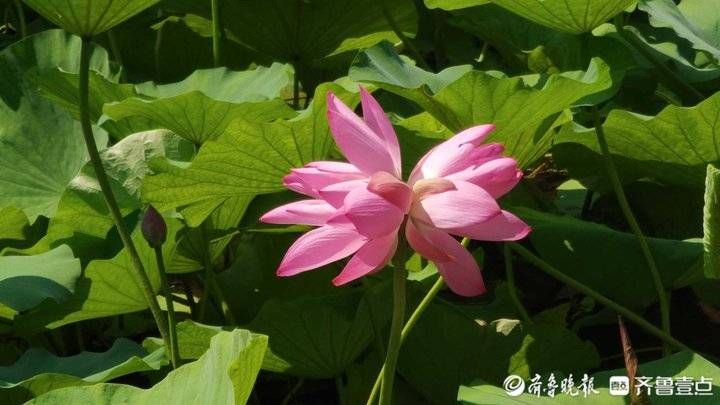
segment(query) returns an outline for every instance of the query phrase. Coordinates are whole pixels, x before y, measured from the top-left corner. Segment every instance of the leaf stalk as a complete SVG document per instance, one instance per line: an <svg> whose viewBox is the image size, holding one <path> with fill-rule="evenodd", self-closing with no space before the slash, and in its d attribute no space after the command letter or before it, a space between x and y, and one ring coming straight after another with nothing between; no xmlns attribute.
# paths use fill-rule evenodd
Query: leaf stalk
<svg viewBox="0 0 720 405"><path fill-rule="evenodd" d="M124 222L120 209L113 193L99 153L93 133L90 116L89 101L89 85L91 38L83 36L81 44L81 49L79 79L79 103L81 127L88 154L102 192L105 201L131 264L130 268L137 281L155 321L160 334L167 347L171 348L167 326L161 310L156 300L154 290L133 241L130 233Z"/></svg>

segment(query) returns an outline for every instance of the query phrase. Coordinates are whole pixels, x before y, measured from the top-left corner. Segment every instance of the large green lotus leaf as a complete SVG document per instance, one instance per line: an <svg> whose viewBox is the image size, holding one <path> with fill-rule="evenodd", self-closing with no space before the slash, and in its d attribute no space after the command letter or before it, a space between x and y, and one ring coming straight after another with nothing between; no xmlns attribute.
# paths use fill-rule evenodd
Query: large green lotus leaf
<svg viewBox="0 0 720 405"><path fill-rule="evenodd" d="M81 274L80 261L74 257L71 248L63 245L49 252L32 256L6 256L0 257L0 302L18 312L30 309L40 304L47 299L53 300L56 304L68 300L75 290L76 283Z"/></svg>
<svg viewBox="0 0 720 405"><path fill-rule="evenodd" d="M633 26L628 25L623 27L625 34L636 37L640 44L654 57L664 62L666 66L677 73L682 79L690 83L706 82L720 77L720 69L712 57L706 57L704 51L697 51L671 31L661 28L637 24ZM616 26L606 24L595 30L593 34L599 36L611 36L624 42L624 38L618 38ZM653 65L631 45L626 44L627 49L634 54L637 65L649 70L654 69Z"/></svg>
<svg viewBox="0 0 720 405"><path fill-rule="evenodd" d="M185 320L176 324L176 330L178 338L178 342L180 357L185 360L195 360L201 357L209 348L213 337L224 330L229 330L225 327L215 326L203 324L190 320ZM157 350L165 348L164 342L161 338L151 337L143 340L143 347L153 352Z"/></svg>
<svg viewBox="0 0 720 405"><path fill-rule="evenodd" d="M720 21L720 5L716 2L710 2L699 0L683 0L679 7L671 0L641 0L637 7L650 15L650 22L653 26L673 29L677 35L689 41L695 49L701 50L709 53L717 60L720 56L720 33L717 28Z"/></svg>
<svg viewBox="0 0 720 405"><path fill-rule="evenodd" d="M299 167L311 161L319 160L328 156L332 143L326 118L326 91L333 91L347 102L357 103L357 95L336 84L330 84L319 87L311 107L293 120L281 120L271 123L259 123L242 120L232 121L225 132L215 140L204 143L188 168L183 168L156 159L151 167L161 174L146 177L143 186L143 197L162 210L179 207L183 210L201 208L201 212L208 214L215 207L230 198L280 191L284 188L281 179L294 167Z"/></svg>
<svg viewBox="0 0 720 405"><path fill-rule="evenodd" d="M168 273L187 273L200 270L215 265L224 260L225 249L233 238L239 232L231 230L214 230L209 221L205 226L201 226L185 229L185 232L171 263L168 264L167 269Z"/></svg>
<svg viewBox="0 0 720 405"><path fill-rule="evenodd" d="M56 389L72 386L90 385L108 381L132 373L159 369L168 364L164 350L156 350L151 353L146 352L139 344L120 337L106 352L84 352L68 357L58 357L45 350L33 348L24 353L14 364L6 367L0 367L0 391L6 404L21 404L33 398Z"/></svg>
<svg viewBox="0 0 720 405"><path fill-rule="evenodd" d="M491 0L423 0L427 8L433 9L438 8L449 11L452 10L462 9L476 6L486 4L491 2Z"/></svg>
<svg viewBox="0 0 720 405"><path fill-rule="evenodd" d="M541 80L540 74L510 78L501 75L478 71L469 71L448 84L449 80L459 72L446 70L436 75L431 75L411 65L382 45L360 53L350 72L350 77L356 80L369 82L414 101L452 131L458 131L478 124L493 123L498 127L488 140L503 143L507 154L516 158L522 166L527 166L546 153L549 148L554 134L552 130L568 120L562 111L576 104L594 103L607 96L607 92L613 90L613 79L608 66L599 59L593 58L586 72L578 71L550 75L546 80Z"/></svg>
<svg viewBox="0 0 720 405"><path fill-rule="evenodd" d="M519 207L516 212L534 228L529 239L542 258L569 276L589 286L619 303L635 308L643 308L653 303L657 299L650 272L646 264L635 235L613 230L603 225L579 220L571 217L551 215ZM703 253L702 244L697 242L650 238L648 242L652 253L655 258L664 286L673 289L683 287L703 279L702 261Z"/></svg>
<svg viewBox="0 0 720 405"><path fill-rule="evenodd" d="M79 121L79 74L66 72L59 69L53 69L36 72L34 78L42 95L68 111ZM123 100L130 97L138 97L137 92L132 84L120 84L107 79L102 74L91 70L89 80L89 111L92 122L98 123L103 113L104 104ZM129 120L116 121L108 120L102 123L102 127L111 134L114 138L119 139L127 135L155 128L146 120L133 119Z"/></svg>
<svg viewBox="0 0 720 405"><path fill-rule="evenodd" d="M103 32L119 24L158 2L160 0L24 0L27 5L52 22L67 31L80 36L92 36Z"/></svg>
<svg viewBox="0 0 720 405"><path fill-rule="evenodd" d="M291 300L271 299L265 302L258 315L249 325L249 329L268 335L270 339L270 347L263 364L263 369L302 377L317 378L332 378L340 375L369 345L375 336L375 331L383 328L389 320L389 313L382 310L388 307L391 301L389 287L381 285L366 293L361 290L346 290L322 296L305 297Z"/></svg>
<svg viewBox="0 0 720 405"><path fill-rule="evenodd" d="M232 331L223 331L213 337L208 351L195 362L183 366L169 373L167 377L151 388L141 389L133 386L107 383L83 387L71 387L52 391L29 402L33 404L83 403L88 404L102 403L106 404L115 403L150 404L167 403L190 404L196 403L219 404L246 404L261 366L268 340L266 336L253 334L246 330L237 329Z"/></svg>
<svg viewBox="0 0 720 405"><path fill-rule="evenodd" d="M147 163L150 159L163 157L176 161L189 161L193 154L193 144L165 130L154 130L131 135L100 153L114 193L123 214L142 208L140 190L143 178L151 172ZM92 166L88 163L79 174L70 183L60 199L56 215L51 219L48 231L49 236L66 233L63 228L99 238L105 238L109 230L114 226Z"/></svg>
<svg viewBox="0 0 720 405"><path fill-rule="evenodd" d="M3 208L0 208L0 240L21 240L25 238L25 230L28 226L28 219L22 211L14 207L7 207Z"/></svg>
<svg viewBox="0 0 720 405"><path fill-rule="evenodd" d="M616 38L606 38L588 35L580 36L558 31L525 19L497 5L488 4L484 6L470 9L454 14L449 21L453 25L457 26L465 31L477 36L495 49L509 66L503 71L524 73L528 70L537 73L556 73L565 71L585 69L592 57L601 57L612 69L615 74L635 64L632 53L620 44Z"/></svg>
<svg viewBox="0 0 720 405"><path fill-rule="evenodd" d="M474 404L519 405L541 405L564 404L581 405L585 404L596 405L623 405L627 403L627 396L609 395L609 380L611 376L627 376L627 370L623 369L612 370L599 372L592 375L597 394L591 393L585 398L581 390L578 395L561 394L559 389L553 398L544 395L540 396L533 395L526 392L518 396L509 396L506 390L496 386L484 384L461 386L458 393L457 400L461 403L467 405ZM702 375L708 381L712 389L712 395L687 397L681 402L690 404L709 405L716 403L717 397L720 393L720 386L716 384L720 376L720 368L704 358L697 354L688 352L679 352L662 359L638 365L637 375L654 378L658 376L675 378L692 377L697 382ZM677 404L679 396L675 395L651 395L652 404L671 405ZM576 386L580 381L581 376L575 375Z"/></svg>
<svg viewBox="0 0 720 405"><path fill-rule="evenodd" d="M25 78L26 72L34 68L45 69L61 68L68 71L78 71L80 40L59 30L50 30L29 37L12 45L0 52L0 76L4 78L0 84L0 207L13 206L22 210L32 223L40 215L50 217L54 215L60 196L69 182L75 177L87 160L85 147L79 123L59 107L39 96L34 82ZM92 48L91 67L105 75L111 75L106 52L98 48ZM105 144L103 133L97 133L99 146Z"/></svg>
<svg viewBox="0 0 720 405"><path fill-rule="evenodd" d="M406 57L399 55L391 43L385 41L362 51L356 57L349 71L349 77L356 81L362 81L380 84L385 88L413 100L420 99L421 95L415 95L427 89L431 94L436 93L449 84L455 81L472 69L470 65L453 66L436 74L423 70L415 65L413 61Z"/></svg>
<svg viewBox="0 0 720 405"><path fill-rule="evenodd" d="M164 98L177 96L194 91L198 91L215 100L232 103L255 102L271 100L280 97L283 90L290 85L291 69L288 65L274 63L269 67L261 66L251 70L241 71L233 71L226 68L202 69L196 71L180 82L168 84L158 84L151 82L147 82L136 85L138 93L155 98Z"/></svg>
<svg viewBox="0 0 720 405"><path fill-rule="evenodd" d="M540 315L535 317L533 325L522 324L516 317L505 285L501 284L494 291L494 300L485 303L459 306L440 299L435 301L428 307L403 345L398 366L402 377L432 403L441 404L452 403L456 398L458 386L468 384L478 379L500 384L508 374L517 374L527 378L535 373L564 372L581 372L597 366L600 361L597 352L591 343L584 341L560 324L541 319ZM416 298L421 299L420 291L416 291Z"/></svg>
<svg viewBox="0 0 720 405"><path fill-rule="evenodd" d="M291 118L295 113L282 101L277 99L288 84L290 71L288 66L275 63L268 68L262 66L252 70L235 72L224 68L198 70L179 83L159 85L149 81L136 85L115 83L96 73L90 76L90 114L94 122L100 121L103 128L118 138L149 129L166 128L198 144L205 140L214 138L225 129L230 121L239 118L262 122L282 118ZM44 95L71 111L75 117L79 117L78 75L56 70L39 72L36 80ZM109 117L101 117L104 112Z"/></svg>
<svg viewBox="0 0 720 405"><path fill-rule="evenodd" d="M283 100L277 99L270 101L238 104L215 100L198 91L195 91L181 95L153 100L145 100L137 98L129 98L120 102L106 105L103 110L105 114L114 120L123 122L125 118L138 117L146 118L153 127L159 127L168 129L197 145L215 139L227 130L231 122L240 119L253 122L268 122L278 119L286 119L293 118L296 114Z"/></svg>
<svg viewBox="0 0 720 405"><path fill-rule="evenodd" d="M523 72L529 69L538 73L586 68L589 58L582 57L588 48L583 46L586 38L558 31L525 19L512 12L495 5L489 4L482 7L472 8L459 13L455 13L450 19L450 23L484 40L502 55L504 61L517 70Z"/></svg>
<svg viewBox="0 0 720 405"><path fill-rule="evenodd" d="M135 276L130 259L125 250L121 250L114 258L107 260L92 260L85 269L84 277L78 280L74 295L61 305L40 305L33 311L21 314L15 318L17 330L36 330L40 328L55 328L79 321L135 312L144 310L148 307L143 293ZM159 278L154 250L147 244L139 229L133 232L132 238L155 292L159 289ZM168 230L167 240L162 249L165 262L169 263L177 245L177 233L180 227L179 221L166 219Z"/></svg>
<svg viewBox="0 0 720 405"><path fill-rule="evenodd" d="M494 3L537 23L562 31L576 34L588 32L636 3L636 0L606 0L602 1L592 0L490 0Z"/></svg>
<svg viewBox="0 0 720 405"><path fill-rule="evenodd" d="M265 1L243 0L232 0L224 3L222 14L224 27L243 44L260 53L285 62L298 63L309 66L316 60L347 51L369 47L383 40L394 42L400 41L383 13L383 6L387 9L399 30L412 37L417 29L417 16L414 4L409 0L386 0L384 4L371 0L318 0L299 4L291 0L269 0Z"/></svg>
<svg viewBox="0 0 720 405"><path fill-rule="evenodd" d="M703 189L704 185L706 164L720 160L718 134L715 121L720 113L720 92L692 107L668 106L656 116L646 116L622 110L612 110L603 125L610 150L622 175L626 181L638 178L650 178L665 184L688 188ZM599 150L594 129L589 129L574 125L567 125L557 139L559 147L574 147L578 145L597 154Z"/></svg>

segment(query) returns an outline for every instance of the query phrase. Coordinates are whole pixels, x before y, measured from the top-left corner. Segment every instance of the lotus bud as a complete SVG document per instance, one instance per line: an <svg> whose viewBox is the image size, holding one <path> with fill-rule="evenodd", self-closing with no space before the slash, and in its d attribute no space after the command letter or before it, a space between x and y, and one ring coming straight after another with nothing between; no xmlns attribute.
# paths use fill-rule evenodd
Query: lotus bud
<svg viewBox="0 0 720 405"><path fill-rule="evenodd" d="M150 204L147 209L141 225L142 234L150 246L154 248L161 247L165 241L167 236L167 226L161 214Z"/></svg>

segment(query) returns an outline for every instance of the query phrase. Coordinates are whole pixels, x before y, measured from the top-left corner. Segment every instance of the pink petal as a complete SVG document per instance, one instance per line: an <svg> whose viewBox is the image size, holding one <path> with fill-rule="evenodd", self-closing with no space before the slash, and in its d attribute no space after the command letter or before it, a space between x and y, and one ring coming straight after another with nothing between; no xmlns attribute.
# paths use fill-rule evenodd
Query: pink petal
<svg viewBox="0 0 720 405"><path fill-rule="evenodd" d="M500 213L501 209L491 195L481 188L471 183L460 181L453 181L455 189L450 190L428 196L418 202L414 203L410 213L412 217L437 228L448 229L466 227L484 222L494 217Z"/></svg>
<svg viewBox="0 0 720 405"><path fill-rule="evenodd" d="M365 180L352 180L333 184L319 190L320 197L325 200L334 207L338 208L342 206L347 195L351 191L358 188L366 189L368 185L368 180L364 179Z"/></svg>
<svg viewBox="0 0 720 405"><path fill-rule="evenodd" d="M488 145L479 152L476 150L484 140L496 127L490 124L472 127L459 133L446 141L438 145L429 152L421 161L419 168L423 178L427 178L442 177L446 175L466 168L470 162L479 158L480 153L493 153L497 148L496 146Z"/></svg>
<svg viewBox="0 0 720 405"><path fill-rule="evenodd" d="M408 212L412 199L412 191L408 185L387 172L377 172L371 177L367 187L369 191L381 196L394 204L404 213Z"/></svg>
<svg viewBox="0 0 720 405"><path fill-rule="evenodd" d="M377 134L359 117L340 100L331 93L328 93L327 101L328 109L328 121L337 145L350 162L366 174L371 175L376 172L383 171L397 174L391 153L385 140Z"/></svg>
<svg viewBox="0 0 720 405"><path fill-rule="evenodd" d="M421 236L426 240L428 244L434 245L448 256L449 260L444 261L435 259L427 258L435 263L440 273L451 290L455 293L462 296L476 296L485 293L486 289L484 283L478 264L469 252L456 240L445 232L429 227L419 227Z"/></svg>
<svg viewBox="0 0 720 405"><path fill-rule="evenodd" d="M286 187L294 191L313 197L319 197L319 190L330 185L337 183L367 177L361 171L351 164L343 162L319 161L312 162L301 168L292 169L290 174L284 177L283 181Z"/></svg>
<svg viewBox="0 0 720 405"><path fill-rule="evenodd" d="M348 193L344 201L342 211L347 218L354 224L359 233L370 238L376 238L387 235L397 230L404 218L404 213L395 205L386 199L370 191L366 188L356 188Z"/></svg>
<svg viewBox="0 0 720 405"><path fill-rule="evenodd" d="M388 235L377 239L371 240L358 250L356 254L352 257L339 275L332 280L333 284L339 286L355 280L385 266L391 259L394 254L397 247L397 233L392 233Z"/></svg>
<svg viewBox="0 0 720 405"><path fill-rule="evenodd" d="M527 236L531 232L531 227L525 223L519 218L511 213L503 210L500 214L484 222L466 227L456 228L447 230L451 233L476 240L487 241L512 241L521 239Z"/></svg>
<svg viewBox="0 0 720 405"><path fill-rule="evenodd" d="M390 153L395 169L392 173L398 178L401 178L401 159L399 143L395 132L390 121L387 117L384 111L374 97L362 87L360 87L361 101L363 113L363 118L368 127L377 134L384 140L386 146L386 150Z"/></svg>
<svg viewBox="0 0 720 405"><path fill-rule="evenodd" d="M510 191L519 182L522 177L522 171L518 170L517 162L511 158L504 157L490 160L479 165L448 175L447 178L467 181L483 188L496 199Z"/></svg>
<svg viewBox="0 0 720 405"><path fill-rule="evenodd" d="M278 207L263 215L260 219L262 222L274 224L298 224L318 226L324 225L328 219L336 213L337 209L326 202L322 200L302 200Z"/></svg>
<svg viewBox="0 0 720 405"><path fill-rule="evenodd" d="M410 218L406 224L405 232L408 243L414 250L427 259L436 262L443 262L451 260L450 257L436 246L424 238L416 226Z"/></svg>
<svg viewBox="0 0 720 405"><path fill-rule="evenodd" d="M309 232L300 237L287 251L277 271L277 276L290 276L323 266L330 263L344 258L354 253L366 243L367 239L358 234L354 229L325 225Z"/></svg>

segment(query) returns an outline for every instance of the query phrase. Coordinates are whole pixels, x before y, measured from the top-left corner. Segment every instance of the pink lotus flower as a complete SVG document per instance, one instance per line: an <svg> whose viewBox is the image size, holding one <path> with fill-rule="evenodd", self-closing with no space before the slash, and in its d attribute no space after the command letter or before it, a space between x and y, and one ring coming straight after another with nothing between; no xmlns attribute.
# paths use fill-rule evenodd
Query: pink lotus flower
<svg viewBox="0 0 720 405"><path fill-rule="evenodd" d="M516 186L522 175L514 159L500 156L504 148L498 144L481 144L495 126L481 125L467 129L429 151L420 161L410 175L407 183L402 181L400 150L394 129L377 101L365 90L361 88L362 119L332 94L328 94L328 119L335 141L350 163L323 161L313 162L302 168L294 169L283 179L286 187L312 198L284 205L268 212L261 218L262 222L277 224L303 224L317 227L299 238L288 250L277 271L278 276L289 276L308 271L353 255L333 283L339 286L383 268L392 259L397 247L399 230L407 216L405 235L410 246L428 260L433 261L451 289L461 296L474 296L486 292L478 264L471 255L451 234L486 241L504 241L521 239L529 233L530 227L517 217L499 207L495 200Z"/></svg>

